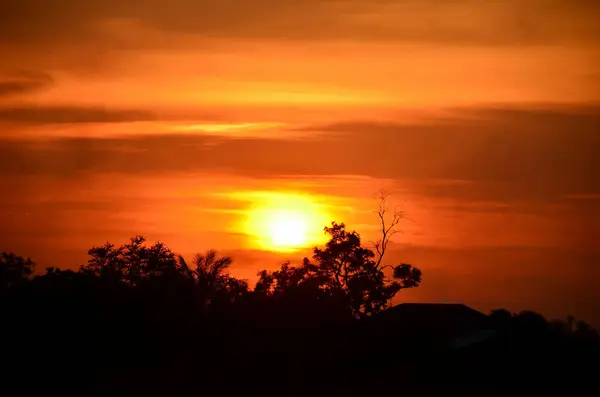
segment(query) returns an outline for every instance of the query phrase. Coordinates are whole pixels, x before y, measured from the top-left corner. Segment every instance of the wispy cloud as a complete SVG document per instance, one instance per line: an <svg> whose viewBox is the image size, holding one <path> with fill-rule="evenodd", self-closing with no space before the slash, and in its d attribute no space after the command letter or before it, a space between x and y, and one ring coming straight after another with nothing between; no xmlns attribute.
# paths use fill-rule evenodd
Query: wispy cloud
<svg viewBox="0 0 600 397"><path fill-rule="evenodd" d="M585 200L585 201L589 200L593 201L596 200L600 200L600 193L588 193L586 194L568 194L563 197L567 200Z"/></svg>
<svg viewBox="0 0 600 397"><path fill-rule="evenodd" d="M151 120L156 117L152 112L140 110L118 109L112 109L104 107L53 106L21 106L17 107L0 107L0 122L4 122L30 124L68 124L93 123L114 123Z"/></svg>
<svg viewBox="0 0 600 397"><path fill-rule="evenodd" d="M48 87L53 84L54 80L49 74L41 72L23 71L10 73L4 76L0 76L0 98L6 97L10 97L37 91Z"/></svg>
<svg viewBox="0 0 600 397"><path fill-rule="evenodd" d="M313 128L318 134L292 139L282 131L275 129L270 137L247 135L229 139L227 134L176 134L132 135L117 137L60 139L44 142L13 141L4 143L0 148L0 173L7 175L22 173L35 173L72 176L82 172L117 172L127 174L146 174L175 172L226 171L254 177L293 176L359 175L381 179L400 180L439 181L419 187L430 195L449 196L482 200L502 198L508 200L519 198L534 200L556 199L573 192L596 193L600 167L597 155L600 150L597 128L600 114L575 109L558 113L556 109L528 111L496 111L491 114L485 108L479 113L473 107L470 114L478 115L475 120L458 118L451 123L433 121L429 124L417 124L369 122L317 125ZM92 114L78 119L84 121L106 119L113 114ZM129 113L117 113L113 119L121 120L133 117Z"/></svg>

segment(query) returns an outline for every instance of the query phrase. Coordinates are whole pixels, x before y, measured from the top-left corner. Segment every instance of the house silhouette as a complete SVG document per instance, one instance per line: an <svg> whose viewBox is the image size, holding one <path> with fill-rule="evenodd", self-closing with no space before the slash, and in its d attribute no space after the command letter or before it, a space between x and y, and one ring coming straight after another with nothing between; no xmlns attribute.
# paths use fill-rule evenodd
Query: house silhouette
<svg viewBox="0 0 600 397"><path fill-rule="evenodd" d="M428 303L404 303L395 306L369 319L366 325L370 330L381 338L381 343L386 344L401 340L405 341L402 348L403 352L441 351L449 349L462 349L495 337L498 333L493 329L489 316L462 304Z"/></svg>

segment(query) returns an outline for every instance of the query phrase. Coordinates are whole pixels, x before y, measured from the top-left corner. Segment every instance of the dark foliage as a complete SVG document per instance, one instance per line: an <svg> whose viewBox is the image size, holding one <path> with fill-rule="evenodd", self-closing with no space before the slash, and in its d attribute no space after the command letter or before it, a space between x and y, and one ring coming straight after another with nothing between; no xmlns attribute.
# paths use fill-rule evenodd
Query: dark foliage
<svg viewBox="0 0 600 397"><path fill-rule="evenodd" d="M416 395L471 391L492 394L526 381L541 382L533 372L560 373L564 382L586 383L587 359L600 352L598 334L586 323L572 319L550 322L535 312L512 313L500 309L487 316L464 307L409 305L387 310L392 297L402 289L419 286L422 272L409 265L384 265L382 244L375 252L362 246L359 234L347 231L343 224L335 224L325 229L331 240L322 248L315 248L312 260L306 258L297 266L285 262L277 271L261 271L254 288L227 273L232 258L218 256L214 251L196 255L190 265L161 242L149 245L139 235L120 247L108 244L90 249L88 262L77 271L48 268L44 274L32 277L34 262L5 252L0 256L2 335L2 357L8 369L3 374L4 389L33 391L35 385L47 394L69 390L79 394L132 395L272 394L277 395L371 395L401 391ZM493 337L457 349L455 342L459 336L469 342L470 332L492 332ZM481 389L478 384L495 385Z"/></svg>
<svg viewBox="0 0 600 397"><path fill-rule="evenodd" d="M6 289L10 287L15 286L27 281L33 273L35 265L31 259L18 256L12 253L2 252L0 255L0 289Z"/></svg>

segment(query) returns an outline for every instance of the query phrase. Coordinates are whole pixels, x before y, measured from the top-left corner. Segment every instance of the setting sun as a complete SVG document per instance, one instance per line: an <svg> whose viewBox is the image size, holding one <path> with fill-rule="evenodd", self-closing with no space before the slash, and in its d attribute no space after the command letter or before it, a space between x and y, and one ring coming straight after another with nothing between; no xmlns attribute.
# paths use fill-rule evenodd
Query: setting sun
<svg viewBox="0 0 600 397"><path fill-rule="evenodd" d="M322 206L309 197L300 194L263 192L265 193L255 193L252 207L248 211L245 228L247 234L253 237L257 245L263 249L277 251L292 251L302 248L322 243L324 239L323 228L331 221L329 216Z"/></svg>
<svg viewBox="0 0 600 397"><path fill-rule="evenodd" d="M288 211L275 211L271 214L269 214L268 219L265 219L265 226L268 230L270 239L275 247L296 247L306 244L308 227L307 223L301 214Z"/></svg>

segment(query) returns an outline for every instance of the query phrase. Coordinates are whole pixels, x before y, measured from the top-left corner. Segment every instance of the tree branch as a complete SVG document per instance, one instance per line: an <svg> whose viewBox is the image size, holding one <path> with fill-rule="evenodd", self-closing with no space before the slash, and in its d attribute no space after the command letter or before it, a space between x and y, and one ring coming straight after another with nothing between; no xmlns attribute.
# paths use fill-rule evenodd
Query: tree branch
<svg viewBox="0 0 600 397"><path fill-rule="evenodd" d="M380 223L380 227L381 239L374 243L372 243L377 254L376 268L379 268L385 255L388 245L391 241L391 239L398 231L397 226L404 217L404 213L399 210L395 210L388 224L386 223L387 203L388 194L385 190L381 190L378 194L378 210L374 212L378 216Z"/></svg>

